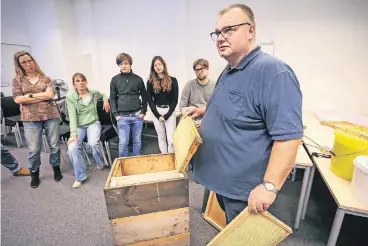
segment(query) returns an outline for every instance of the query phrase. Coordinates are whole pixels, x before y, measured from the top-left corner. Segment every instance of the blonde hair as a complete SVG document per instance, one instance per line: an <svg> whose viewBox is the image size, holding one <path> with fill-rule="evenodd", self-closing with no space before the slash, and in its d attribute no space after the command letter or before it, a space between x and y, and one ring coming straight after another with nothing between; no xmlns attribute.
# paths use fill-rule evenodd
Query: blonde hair
<svg viewBox="0 0 368 246"><path fill-rule="evenodd" d="M19 62L19 58L22 56L27 55L31 58L35 65L36 72L42 75L44 75L44 74L40 68L37 62L29 52L25 51L19 51L14 54L14 64L16 77L22 77L27 75L25 71L22 67Z"/></svg>
<svg viewBox="0 0 368 246"><path fill-rule="evenodd" d="M255 20L254 13L250 7L244 4L231 4L224 8L219 12L219 15L223 15L224 14L232 9L237 8L241 9L244 13L245 14L249 17L250 23L255 26Z"/></svg>

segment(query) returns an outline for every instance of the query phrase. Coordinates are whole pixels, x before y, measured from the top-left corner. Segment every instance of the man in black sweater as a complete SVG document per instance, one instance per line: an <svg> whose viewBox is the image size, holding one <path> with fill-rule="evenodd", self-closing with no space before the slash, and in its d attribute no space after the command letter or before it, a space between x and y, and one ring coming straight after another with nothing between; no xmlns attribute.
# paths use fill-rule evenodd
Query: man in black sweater
<svg viewBox="0 0 368 246"><path fill-rule="evenodd" d="M141 77L133 73L131 69L132 63L132 59L130 55L125 53L121 53L116 58L116 62L120 69L120 73L113 77L110 84L110 96L111 110L117 122L119 141L119 157L124 157L128 156L128 149L130 130L132 130L133 146L133 156L140 155L141 147L141 134L143 126L143 119L146 113L147 107L147 94L144 83Z"/></svg>

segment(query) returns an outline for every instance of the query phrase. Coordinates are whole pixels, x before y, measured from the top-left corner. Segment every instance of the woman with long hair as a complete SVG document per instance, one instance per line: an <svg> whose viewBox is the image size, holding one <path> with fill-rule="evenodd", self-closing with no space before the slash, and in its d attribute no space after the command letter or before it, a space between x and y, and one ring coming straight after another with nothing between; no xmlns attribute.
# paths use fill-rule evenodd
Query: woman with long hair
<svg viewBox="0 0 368 246"><path fill-rule="evenodd" d="M155 56L151 62L150 77L147 83L148 103L154 116L153 121L158 137L159 146L161 153L170 153L174 152L173 141L173 134L176 127L176 116L175 111L178 101L178 82L176 78L169 75L165 61L161 56Z"/></svg>
<svg viewBox="0 0 368 246"><path fill-rule="evenodd" d="M67 106L70 125L70 137L68 141L68 153L73 166L76 179L72 187L78 189L87 178L87 172L81 150L84 138L87 136L89 146L91 147L93 156L97 164L97 169L102 170L104 166L100 142L101 124L100 125L97 109L98 100L103 98L104 101L103 108L106 112L110 112L110 106L107 97L96 90L89 89L87 86L87 78L81 73L76 73L72 76L72 80L75 90L71 91L67 96Z"/></svg>
<svg viewBox="0 0 368 246"><path fill-rule="evenodd" d="M57 182L63 178L60 168L60 142L59 138L60 116L56 103L53 100L55 94L52 84L52 80L43 73L35 59L26 51L19 51L14 54L14 63L16 75L12 83L12 90L14 101L20 105L21 119L23 121L25 138L29 149L28 161L28 165L31 172L31 187L34 188L38 187L40 183L39 175L41 162L40 155L42 143L42 139L43 131L45 131L46 140L50 148L51 153L49 158L49 162L53 169L54 173L54 180Z"/></svg>

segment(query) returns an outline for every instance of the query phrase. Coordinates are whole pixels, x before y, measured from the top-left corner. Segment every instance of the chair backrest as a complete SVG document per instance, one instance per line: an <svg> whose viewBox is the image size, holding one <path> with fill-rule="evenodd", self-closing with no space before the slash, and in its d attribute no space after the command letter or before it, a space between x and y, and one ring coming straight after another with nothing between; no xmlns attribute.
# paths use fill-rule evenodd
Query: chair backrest
<svg viewBox="0 0 368 246"><path fill-rule="evenodd" d="M15 102L12 96L7 96L9 97L1 97L1 106L3 113L3 115L2 116L6 118L7 117L16 116L21 114L20 109L20 105L16 103Z"/></svg>
<svg viewBox="0 0 368 246"><path fill-rule="evenodd" d="M2 92L0 92L0 96L3 97L5 97L5 94Z"/></svg>
<svg viewBox="0 0 368 246"><path fill-rule="evenodd" d="M112 125L111 116L110 118L110 113L105 111L103 108L103 99L99 99L96 106L97 107L97 111L100 123L102 124L100 125Z"/></svg>

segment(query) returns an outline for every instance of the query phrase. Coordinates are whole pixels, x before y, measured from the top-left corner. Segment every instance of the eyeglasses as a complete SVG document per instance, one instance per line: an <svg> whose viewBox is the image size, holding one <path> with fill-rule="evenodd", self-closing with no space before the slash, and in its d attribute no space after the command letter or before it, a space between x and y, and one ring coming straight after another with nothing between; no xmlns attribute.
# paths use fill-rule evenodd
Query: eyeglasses
<svg viewBox="0 0 368 246"><path fill-rule="evenodd" d="M201 72L205 70L207 68L202 67L200 68L194 69L195 72Z"/></svg>
<svg viewBox="0 0 368 246"><path fill-rule="evenodd" d="M246 23L242 23L234 25L233 25L226 27L219 31L215 31L211 33L210 34L210 35L213 40L213 41L217 41L218 38L220 34L226 39L230 37L235 30L236 32L236 28L244 25L248 25L251 26L251 24L247 22Z"/></svg>
<svg viewBox="0 0 368 246"><path fill-rule="evenodd" d="M28 61L24 61L19 64L21 65L25 65L34 63L33 62L33 60L26 60Z"/></svg>

